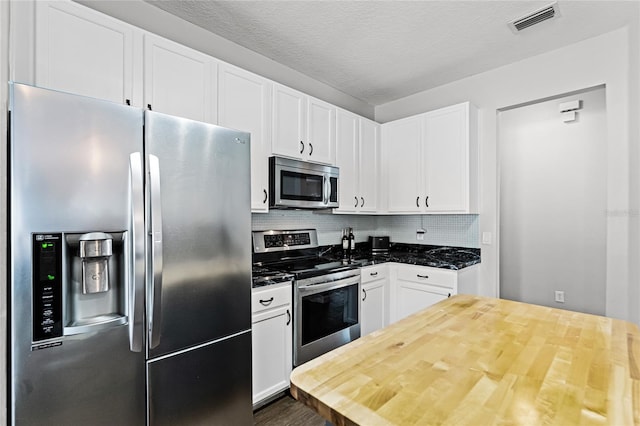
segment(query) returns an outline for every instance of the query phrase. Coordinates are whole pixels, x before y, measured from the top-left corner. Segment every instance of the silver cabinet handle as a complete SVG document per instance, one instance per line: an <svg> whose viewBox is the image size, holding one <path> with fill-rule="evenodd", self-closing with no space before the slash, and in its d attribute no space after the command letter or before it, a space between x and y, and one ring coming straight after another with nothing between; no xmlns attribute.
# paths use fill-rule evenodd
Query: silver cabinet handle
<svg viewBox="0 0 640 426"><path fill-rule="evenodd" d="M286 325L288 326L291 322L291 315L289 309L286 310L287 317L287 321Z"/></svg>
<svg viewBox="0 0 640 426"><path fill-rule="evenodd" d="M304 150L305 146L303 141L300 141L301 148L300 150L300 154L302 154Z"/></svg>
<svg viewBox="0 0 640 426"><path fill-rule="evenodd" d="M267 189L263 189L264 195L263 204L265 204L267 202L268 198L268 194L266 190Z"/></svg>
<svg viewBox="0 0 640 426"><path fill-rule="evenodd" d="M420 197L418 196L416 199L416 206L419 207L420 207L419 200Z"/></svg>
<svg viewBox="0 0 640 426"><path fill-rule="evenodd" d="M130 258L131 265L128 276L129 282L129 335L130 351L135 352L141 352L142 348L144 328L144 305L145 273L145 260L144 253L145 241L144 218L144 191L143 184L144 178L142 168L142 156L140 152L131 153L129 159L131 215L130 221L131 239L131 251Z"/></svg>
<svg viewBox="0 0 640 426"><path fill-rule="evenodd" d="M363 207L364 205L364 199L365 198L361 197L361 203L360 207Z"/></svg>
<svg viewBox="0 0 640 426"><path fill-rule="evenodd" d="M150 244L151 250L151 271L150 275L151 283L148 294L149 306L149 331L150 347L154 348L158 346L160 342L162 291L163 256L162 233L162 214L159 161L158 157L149 154L149 198L150 224L149 234L151 238Z"/></svg>
<svg viewBox="0 0 640 426"><path fill-rule="evenodd" d="M353 198L355 198L355 203L354 207L358 207L358 200L357 196Z"/></svg>
<svg viewBox="0 0 640 426"><path fill-rule="evenodd" d="M365 301L367 297L367 294L365 289L363 288L362 290L364 294L362 301Z"/></svg>
<svg viewBox="0 0 640 426"><path fill-rule="evenodd" d="M273 296L269 299L260 299L259 302L264 306L268 306L273 302L274 298Z"/></svg>
<svg viewBox="0 0 640 426"><path fill-rule="evenodd" d="M310 157L313 153L313 146L310 142L309 145L310 151L309 153Z"/></svg>
<svg viewBox="0 0 640 426"><path fill-rule="evenodd" d="M423 275L417 274L417 277L423 279L427 279L430 277L427 275Z"/></svg>

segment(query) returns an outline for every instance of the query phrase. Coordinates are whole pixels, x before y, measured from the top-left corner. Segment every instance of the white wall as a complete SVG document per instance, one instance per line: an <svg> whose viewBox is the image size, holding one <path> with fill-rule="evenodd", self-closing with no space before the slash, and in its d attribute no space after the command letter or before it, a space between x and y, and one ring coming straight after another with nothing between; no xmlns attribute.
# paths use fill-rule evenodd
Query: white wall
<svg viewBox="0 0 640 426"><path fill-rule="evenodd" d="M481 148L481 196L480 231L493 233L493 245L482 245L481 290L484 295L498 296L498 214L497 111L504 108L601 85L606 85L607 111L607 159L603 166L607 168L607 243L606 314L610 316L639 322L640 300L638 286L638 210L638 190L636 169L640 166L638 155L639 132L638 121L638 56L639 50L638 23L631 27L624 28L506 66L467 78L376 107L375 117L378 122L385 122L465 101L472 101L479 109L480 142Z"/></svg>

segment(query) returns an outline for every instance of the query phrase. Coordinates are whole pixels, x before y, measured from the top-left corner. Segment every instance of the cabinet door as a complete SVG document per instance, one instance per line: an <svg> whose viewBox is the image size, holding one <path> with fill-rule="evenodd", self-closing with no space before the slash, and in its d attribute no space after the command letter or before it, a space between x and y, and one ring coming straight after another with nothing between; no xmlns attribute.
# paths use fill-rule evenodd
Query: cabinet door
<svg viewBox="0 0 640 426"><path fill-rule="evenodd" d="M335 164L335 137L336 127L335 122L336 108L332 105L314 98L308 98L307 133L306 142L308 146L307 155L302 158L314 162L330 164Z"/></svg>
<svg viewBox="0 0 640 426"><path fill-rule="evenodd" d="M379 280L362 286L361 321L361 336L364 336L385 326L386 301L385 292L385 280Z"/></svg>
<svg viewBox="0 0 640 426"><path fill-rule="evenodd" d="M253 315L252 324L252 339L253 403L255 404L268 397L287 388L292 367L292 326L290 306L286 305L270 311Z"/></svg>
<svg viewBox="0 0 640 426"><path fill-rule="evenodd" d="M216 108L217 64L213 58L194 50L162 38L146 33L144 49L145 66L144 81L144 105L155 111L186 118L216 124L217 120Z"/></svg>
<svg viewBox="0 0 640 426"><path fill-rule="evenodd" d="M359 169L359 191L360 203L359 208L361 212L376 212L378 208L378 200L380 168L379 156L380 148L380 125L374 122L360 118Z"/></svg>
<svg viewBox="0 0 640 426"><path fill-rule="evenodd" d="M218 99L219 125L226 127L251 132L251 206L252 212L268 212L268 158L270 154L271 140L271 103L272 83L268 80L233 66L225 64L220 66L219 75L219 95Z"/></svg>
<svg viewBox="0 0 640 426"><path fill-rule="evenodd" d="M272 152L275 154L297 158L304 158L308 157L309 148L305 140L306 102L306 96L303 94L294 90L278 84L274 84L273 95L273 125Z"/></svg>
<svg viewBox="0 0 640 426"><path fill-rule="evenodd" d="M336 164L340 170L339 204L340 208L336 211L343 212L357 212L360 203L358 188L358 171L359 167L358 154L358 116L343 110L338 110L336 116Z"/></svg>
<svg viewBox="0 0 640 426"><path fill-rule="evenodd" d="M424 152L425 190L424 197L428 197L426 212L463 212L468 210L469 178L469 158L468 153L469 133L467 104L460 104L425 114L424 127Z"/></svg>
<svg viewBox="0 0 640 426"><path fill-rule="evenodd" d="M450 297L451 293L445 289L440 288L407 281L398 281L397 292L397 320L404 318L412 314L428 307L440 301Z"/></svg>
<svg viewBox="0 0 640 426"><path fill-rule="evenodd" d="M123 103L128 100L133 103L133 88L135 65L142 65L134 60L134 37L141 37L141 32L131 26L85 7L71 2L36 2L35 82L37 86Z"/></svg>
<svg viewBox="0 0 640 426"><path fill-rule="evenodd" d="M422 134L422 122L421 117L412 117L388 123L382 126L387 176L387 183L388 211L393 212L418 212L424 210L424 195L422 195L421 172L422 165L420 161Z"/></svg>

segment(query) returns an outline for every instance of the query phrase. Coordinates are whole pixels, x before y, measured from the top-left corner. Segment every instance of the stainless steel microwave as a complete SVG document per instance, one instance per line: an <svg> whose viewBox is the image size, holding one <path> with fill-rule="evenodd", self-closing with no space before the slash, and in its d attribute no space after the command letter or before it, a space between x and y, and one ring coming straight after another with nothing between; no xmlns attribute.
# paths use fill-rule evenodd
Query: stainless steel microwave
<svg viewBox="0 0 640 426"><path fill-rule="evenodd" d="M307 209L338 208L339 169L336 167L275 156L271 156L269 162L270 208L290 208Z"/></svg>

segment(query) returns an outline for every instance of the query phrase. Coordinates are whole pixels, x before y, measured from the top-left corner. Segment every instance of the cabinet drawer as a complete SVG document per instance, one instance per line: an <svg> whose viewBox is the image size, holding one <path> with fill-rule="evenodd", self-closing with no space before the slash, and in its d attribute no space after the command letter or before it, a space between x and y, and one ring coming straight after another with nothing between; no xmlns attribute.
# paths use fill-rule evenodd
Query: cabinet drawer
<svg viewBox="0 0 640 426"><path fill-rule="evenodd" d="M384 264L380 265L369 266L361 268L361 280L362 284L373 281L386 278L388 277L388 265Z"/></svg>
<svg viewBox="0 0 640 426"><path fill-rule="evenodd" d="M284 285L265 288L257 291L253 289L252 296L252 300L251 304L252 308L252 314L281 306L290 304L292 300L292 291L291 282Z"/></svg>
<svg viewBox="0 0 640 426"><path fill-rule="evenodd" d="M421 283L453 289L455 288L456 278L456 271L443 270L436 268L417 266L410 266L398 265L398 279L417 283Z"/></svg>

